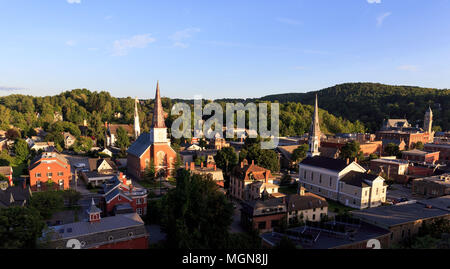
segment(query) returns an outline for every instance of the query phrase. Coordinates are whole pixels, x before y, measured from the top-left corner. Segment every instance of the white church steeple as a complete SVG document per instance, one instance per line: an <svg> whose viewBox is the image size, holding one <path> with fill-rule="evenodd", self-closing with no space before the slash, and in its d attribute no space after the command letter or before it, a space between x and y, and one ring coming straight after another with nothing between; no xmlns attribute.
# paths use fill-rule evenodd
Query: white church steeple
<svg viewBox="0 0 450 269"><path fill-rule="evenodd" d="M316 94L316 96L315 105L313 117L309 133L309 137L308 141L309 145L309 149L306 156L310 157L319 156L320 154L319 150L320 144L321 131L320 130L319 117L318 98Z"/></svg>
<svg viewBox="0 0 450 269"><path fill-rule="evenodd" d="M137 97L136 96L135 103L134 121L134 131L135 139L137 140L140 135L140 125L139 120L138 105L139 101Z"/></svg>

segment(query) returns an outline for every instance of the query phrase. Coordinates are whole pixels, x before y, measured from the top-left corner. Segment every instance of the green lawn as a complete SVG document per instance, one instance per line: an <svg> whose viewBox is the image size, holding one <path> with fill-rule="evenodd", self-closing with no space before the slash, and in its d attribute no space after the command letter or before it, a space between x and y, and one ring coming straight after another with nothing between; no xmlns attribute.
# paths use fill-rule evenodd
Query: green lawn
<svg viewBox="0 0 450 269"><path fill-rule="evenodd" d="M150 189L159 188L160 186L160 182L158 181L159 182L151 181L153 182L144 181L140 181L139 184L145 188Z"/></svg>
<svg viewBox="0 0 450 269"><path fill-rule="evenodd" d="M290 186L280 186L279 191L281 193L288 195L293 194L297 194L297 187L296 185L292 185Z"/></svg>
<svg viewBox="0 0 450 269"><path fill-rule="evenodd" d="M356 209L349 207L348 207L336 201L335 201L328 199L327 200L329 206L328 208L329 212L340 213L348 212Z"/></svg>
<svg viewBox="0 0 450 269"><path fill-rule="evenodd" d="M173 185L171 186L176 186L176 179L174 178L169 178L168 180L169 184Z"/></svg>

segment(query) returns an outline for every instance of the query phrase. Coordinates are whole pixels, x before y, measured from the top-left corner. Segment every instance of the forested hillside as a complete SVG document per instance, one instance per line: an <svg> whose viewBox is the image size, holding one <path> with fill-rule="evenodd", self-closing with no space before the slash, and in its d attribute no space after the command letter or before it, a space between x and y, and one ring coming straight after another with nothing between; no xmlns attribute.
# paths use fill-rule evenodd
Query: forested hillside
<svg viewBox="0 0 450 269"><path fill-rule="evenodd" d="M24 136L34 135L32 129L36 127L42 127L47 131L53 131L62 128L77 135L78 131L74 130L86 120L88 124L88 135L97 138L100 145L104 142L104 122L133 124L134 108L134 98L114 98L107 92L94 92L84 89L78 89L62 93L56 96L46 97L36 97L21 95L13 95L0 97L0 129L7 130L10 125L21 129ZM287 103L280 106L280 131L282 136L289 135L301 135L308 131L313 111L313 106L296 103ZM322 130L327 133L335 133L359 131L364 131L364 126L359 122L353 123L343 118L336 117L325 111L320 109L321 124ZM153 100L141 100L139 108L140 114L141 128L145 131L150 128L153 106ZM166 112L170 113L170 109L174 103L183 100L162 98L163 106ZM64 120L72 124L54 126L54 112L61 114ZM169 116L167 120L167 126L171 126L174 116ZM124 116L121 118L114 118L115 112L119 112ZM220 103L225 109L225 102L221 101Z"/></svg>
<svg viewBox="0 0 450 269"><path fill-rule="evenodd" d="M427 88L422 88L410 86L394 86L371 83L346 83L315 92L282 94L262 97L261 100L268 101L279 101L280 103L295 102L299 102L303 104L313 104L316 92L319 97L319 107L337 116L353 121L359 120L365 125L368 130L374 132L379 129L382 123L385 118L401 118L405 117L409 120L411 124L418 124L422 127L425 112L429 105L433 109L435 129L450 130L450 90L443 90Z"/></svg>

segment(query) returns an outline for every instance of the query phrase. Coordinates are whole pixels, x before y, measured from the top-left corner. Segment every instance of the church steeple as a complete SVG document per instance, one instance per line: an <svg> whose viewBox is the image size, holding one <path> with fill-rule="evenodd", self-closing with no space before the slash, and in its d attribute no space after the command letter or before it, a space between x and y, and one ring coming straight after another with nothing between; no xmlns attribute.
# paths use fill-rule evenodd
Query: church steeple
<svg viewBox="0 0 450 269"><path fill-rule="evenodd" d="M310 157L319 156L320 154L319 150L320 144L320 140L321 134L319 120L319 115L318 98L316 94L316 96L314 112L310 129L309 133L309 137L308 141L309 145L309 149L306 156Z"/></svg>
<svg viewBox="0 0 450 269"><path fill-rule="evenodd" d="M431 109L431 107L430 106L428 110L425 114L424 123L424 132L428 133L429 135L429 142L431 142L433 141L433 137L434 135L432 129L433 117L433 113Z"/></svg>
<svg viewBox="0 0 450 269"><path fill-rule="evenodd" d="M140 135L140 127L139 118L138 107L138 103L139 101L137 97L136 96L135 103L134 121L134 131L135 139L137 139Z"/></svg>
<svg viewBox="0 0 450 269"><path fill-rule="evenodd" d="M164 111L162 105L160 94L159 84L159 80L157 83L154 108L153 115L152 128L166 128L164 120Z"/></svg>

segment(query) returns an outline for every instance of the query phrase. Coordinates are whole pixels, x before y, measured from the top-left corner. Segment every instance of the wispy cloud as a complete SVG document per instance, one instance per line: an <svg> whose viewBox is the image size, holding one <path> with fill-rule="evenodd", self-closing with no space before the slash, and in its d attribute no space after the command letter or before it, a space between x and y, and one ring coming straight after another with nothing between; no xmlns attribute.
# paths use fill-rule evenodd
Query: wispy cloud
<svg viewBox="0 0 450 269"><path fill-rule="evenodd" d="M403 66L398 66L397 69L400 70L404 71L415 72L419 70L419 66L415 65L401 65Z"/></svg>
<svg viewBox="0 0 450 269"><path fill-rule="evenodd" d="M366 1L370 4L381 4L381 0L368 0Z"/></svg>
<svg viewBox="0 0 450 269"><path fill-rule="evenodd" d="M10 92L19 90L23 90L25 88L15 87L10 87L4 86L0 86L0 91Z"/></svg>
<svg viewBox="0 0 450 269"><path fill-rule="evenodd" d="M380 27L382 26L384 22L387 17L391 16L392 13L391 12L387 12L385 13L384 13L378 16L376 20L377 20L377 26Z"/></svg>
<svg viewBox="0 0 450 269"><path fill-rule="evenodd" d="M280 18L276 18L277 21L281 23L292 25L302 25L302 22L294 19L288 18L282 18L278 17Z"/></svg>
<svg viewBox="0 0 450 269"><path fill-rule="evenodd" d="M199 28L195 28L191 27L192 28L187 28L183 30L175 32L173 35L169 36L169 40L170 39L174 42L172 46L182 48L186 48L190 45L187 43L186 44L186 40L191 39L195 33L197 33L201 31Z"/></svg>
<svg viewBox="0 0 450 269"><path fill-rule="evenodd" d="M80 4L81 2L81 0L67 0L67 3L72 4Z"/></svg>
<svg viewBox="0 0 450 269"><path fill-rule="evenodd" d="M141 35L136 35L128 39L116 40L113 45L113 56L123 56L127 55L130 49L137 48L145 48L151 43L155 42L156 40L155 38L151 37L151 34L143 34Z"/></svg>
<svg viewBox="0 0 450 269"><path fill-rule="evenodd" d="M76 42L73 40L68 40L67 42L66 40L66 45L68 46L72 46L71 47L76 45Z"/></svg>

